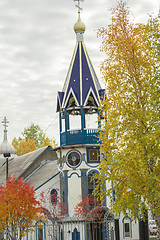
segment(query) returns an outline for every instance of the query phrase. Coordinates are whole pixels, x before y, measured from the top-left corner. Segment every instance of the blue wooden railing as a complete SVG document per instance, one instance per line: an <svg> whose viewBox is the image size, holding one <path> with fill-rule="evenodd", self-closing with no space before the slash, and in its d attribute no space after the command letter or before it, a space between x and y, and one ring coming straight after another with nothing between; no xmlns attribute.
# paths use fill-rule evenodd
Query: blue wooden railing
<svg viewBox="0 0 160 240"><path fill-rule="evenodd" d="M62 132L60 135L60 144L61 146L65 145L82 144L87 144L98 143L98 134L97 129L84 129L83 131L81 130L68 130L66 134L66 132Z"/></svg>

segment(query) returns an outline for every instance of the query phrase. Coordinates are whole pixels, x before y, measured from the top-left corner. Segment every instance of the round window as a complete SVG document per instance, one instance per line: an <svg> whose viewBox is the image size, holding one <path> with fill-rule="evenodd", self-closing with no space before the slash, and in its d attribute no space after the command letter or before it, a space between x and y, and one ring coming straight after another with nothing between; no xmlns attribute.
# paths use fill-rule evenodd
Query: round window
<svg viewBox="0 0 160 240"><path fill-rule="evenodd" d="M76 151L72 151L68 153L67 157L67 161L70 166L75 168L76 167L78 166L81 160L81 158L80 153L79 153Z"/></svg>

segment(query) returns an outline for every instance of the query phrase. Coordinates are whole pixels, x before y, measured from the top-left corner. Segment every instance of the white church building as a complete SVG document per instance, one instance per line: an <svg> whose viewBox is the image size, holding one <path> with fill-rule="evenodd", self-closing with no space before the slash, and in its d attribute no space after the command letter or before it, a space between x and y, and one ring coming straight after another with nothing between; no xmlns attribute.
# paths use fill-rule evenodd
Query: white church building
<svg viewBox="0 0 160 240"><path fill-rule="evenodd" d="M82 197L91 195L96 185L96 181L94 175L99 173L99 164L101 160L100 149L100 144L98 140L98 134L97 130L101 123L101 120L97 121L100 116L99 109L100 102L104 95L104 89L102 89L87 51L83 38L85 30L85 26L80 17L80 11L78 11L78 19L74 26L74 30L76 35L76 43L62 91L58 91L57 102L57 114L59 114L59 124L60 146L54 149L49 146L9 160L9 174L21 177L30 182L38 196L42 191L47 192L49 189L51 196L54 192L54 201L53 208L56 204L56 196L60 198L62 203L66 204L66 216L62 219L52 219L49 214L49 209L45 208L49 216L47 222L42 221L35 224L35 231L26 235L23 239L26 240L99 240L132 240L146 239L140 237L145 231L142 224L136 223L126 215L116 216L110 212L109 197L105 197L102 208L101 221L95 224L88 220L76 216L74 210L75 207ZM0 168L0 184L5 181L5 161ZM107 182L105 188L109 186Z"/></svg>

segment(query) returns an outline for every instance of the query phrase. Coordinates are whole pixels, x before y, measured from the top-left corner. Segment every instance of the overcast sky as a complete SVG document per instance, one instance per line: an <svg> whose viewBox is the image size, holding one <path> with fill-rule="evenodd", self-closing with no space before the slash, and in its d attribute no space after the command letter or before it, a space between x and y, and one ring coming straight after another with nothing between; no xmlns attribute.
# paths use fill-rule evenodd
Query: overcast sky
<svg viewBox="0 0 160 240"><path fill-rule="evenodd" d="M28 126L32 123L38 124L44 130L48 136L59 140L58 123L58 114L56 114L56 104L57 90L61 91L65 79L76 41L73 25L77 20L77 12L73 0L0 0L0 122L6 115L9 121L8 134L8 139L11 143L13 137L19 137L24 128ZM99 50L102 39L97 39L95 31L99 28L110 23L110 8L116 5L116 0L85 0L82 5L83 9L80 17L87 27L84 36L85 44L100 81L99 65L105 56ZM128 5L137 23L145 23L150 13L157 15L159 6L159 0L128 0ZM3 139L3 127L0 123L0 143Z"/></svg>

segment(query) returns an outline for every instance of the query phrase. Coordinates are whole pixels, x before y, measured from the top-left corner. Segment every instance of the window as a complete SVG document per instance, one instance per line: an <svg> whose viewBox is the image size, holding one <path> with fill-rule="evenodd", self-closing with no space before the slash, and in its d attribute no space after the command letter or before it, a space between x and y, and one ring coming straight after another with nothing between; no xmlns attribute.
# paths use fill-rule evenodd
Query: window
<svg viewBox="0 0 160 240"><path fill-rule="evenodd" d="M42 240L46 239L45 230L45 223L43 223L40 219L37 223L36 221L35 227L36 225L36 240Z"/></svg>
<svg viewBox="0 0 160 240"><path fill-rule="evenodd" d="M80 240L80 231L79 233L76 227L72 233L72 240Z"/></svg>
<svg viewBox="0 0 160 240"><path fill-rule="evenodd" d="M95 175L98 174L98 171L92 170L93 171L89 172L88 177L88 196L94 195L93 194L93 192L97 184L97 179L95 179Z"/></svg>
<svg viewBox="0 0 160 240"><path fill-rule="evenodd" d="M132 237L131 223L131 219L128 217L128 215L122 220L123 224L123 234L124 238L128 238Z"/></svg>
<svg viewBox="0 0 160 240"><path fill-rule="evenodd" d="M76 111L77 110L72 110L73 114L72 112L73 115L69 115L69 118L70 130L77 130L81 129L81 116L79 115L75 115L79 113L76 113ZM75 111L75 113L73 112Z"/></svg>
<svg viewBox="0 0 160 240"><path fill-rule="evenodd" d="M43 240L43 229L40 225L38 228L38 240Z"/></svg>
<svg viewBox="0 0 160 240"><path fill-rule="evenodd" d="M130 232L129 223L125 223L124 227L125 229L125 237L130 237Z"/></svg>
<svg viewBox="0 0 160 240"><path fill-rule="evenodd" d="M90 149L89 152L89 160L92 161L98 161L98 150L96 149Z"/></svg>
<svg viewBox="0 0 160 240"><path fill-rule="evenodd" d="M52 204L56 204L57 202L57 196L58 194L56 189L52 189L50 193L51 197L51 202Z"/></svg>
<svg viewBox="0 0 160 240"><path fill-rule="evenodd" d="M75 168L79 166L81 162L81 155L79 151L73 150L75 151L69 151L67 154L66 159L69 166Z"/></svg>
<svg viewBox="0 0 160 240"><path fill-rule="evenodd" d="M100 157L99 154L100 156L99 152L99 148L87 148L87 162L92 163L99 163L100 161Z"/></svg>
<svg viewBox="0 0 160 240"><path fill-rule="evenodd" d="M87 129L97 129L98 125L97 120L97 113L91 114L93 113L87 113L89 114L85 114L86 126Z"/></svg>

